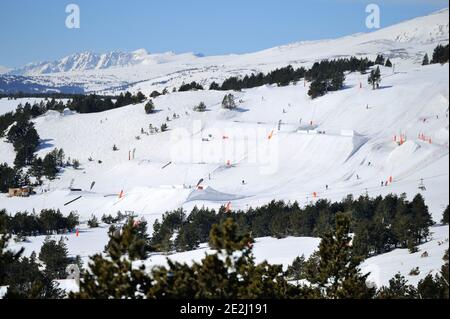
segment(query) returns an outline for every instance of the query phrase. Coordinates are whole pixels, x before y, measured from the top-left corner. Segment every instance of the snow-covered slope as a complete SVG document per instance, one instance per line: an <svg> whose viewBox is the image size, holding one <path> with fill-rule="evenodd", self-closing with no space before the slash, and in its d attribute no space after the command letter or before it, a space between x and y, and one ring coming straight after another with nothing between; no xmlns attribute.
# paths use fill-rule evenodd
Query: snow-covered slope
<svg viewBox="0 0 450 319"><path fill-rule="evenodd" d="M421 66L423 55L431 52L438 43L448 40L448 10L368 34L360 34L334 40L292 44L251 54L214 57L179 56L170 54L138 65L50 74L32 78L61 85L77 82L89 90L115 93L128 89L147 93L193 80L206 84L235 75L258 71L268 71L287 64L308 65L321 59L353 55L374 57L381 52L390 57L396 68L382 68L382 86L374 91L367 83L367 76L357 73L347 74L344 89L313 100L308 97L309 84L303 82L286 87L266 86L233 93L240 105L234 112L221 109L221 102L226 92L206 91L171 93L154 99L157 113L146 115L143 103L95 114L82 114L49 112L33 121L42 140L38 155L43 156L56 147L63 148L68 157L80 160L81 170L65 169L57 180L48 182L36 190L38 194L29 198L9 198L0 194L0 206L10 212L39 210L45 208L59 208L64 213L77 210L84 221L92 215L113 214L118 211L132 211L148 220L150 226L166 211L182 207L189 212L195 205L217 208L230 202L233 209L244 209L262 205L274 199L297 201L302 205L321 198L340 200L349 194L371 196L406 193L410 199L420 191L423 195L435 221L439 221L449 201L449 64ZM433 258L419 260L400 251L395 251L380 259L369 260L366 268L375 273L374 265L379 265L383 283L399 270L422 265L425 273L439 268L442 249L448 246L448 242L437 248L434 242L423 248L433 253ZM83 256L99 251L104 247L105 233L85 231L80 237L68 236L75 246L80 243ZM12 146L3 139L0 143L0 162L12 163L15 155ZM149 125L159 127L164 123L168 123L169 131L149 136ZM275 248L265 255L273 263L281 262L283 254ZM289 256L299 256L292 250L296 238L278 242L289 247ZM0 114L12 108L11 101L0 100ZM207 105L207 112L197 113L191 110L202 101ZM307 253L318 242L310 239L297 239L308 247ZM260 239L262 249L276 245L269 239ZM403 146L396 143L401 135L407 137ZM193 187L203 178L204 190ZM391 177L393 181L388 187L380 185ZM81 188L81 192L69 191L72 180L74 188ZM422 179L427 191L417 188ZM111 149L114 144L120 149L115 152ZM445 237L439 229L439 240ZM80 200L66 204L80 196ZM135 149L135 158L129 158Z"/></svg>
<svg viewBox="0 0 450 319"><path fill-rule="evenodd" d="M346 89L312 101L307 95L308 85L300 84L282 88L270 86L252 89L236 94L236 100L242 100L239 111L223 111L220 105L225 93L216 91L174 93L154 99L158 113L145 115L144 103L95 114L79 114L50 112L34 121L43 143L37 155L44 155L55 147L63 148L68 157L80 159L83 170L66 170L59 179L43 187L51 191L26 199L0 197L1 205L10 211L40 209L46 207L57 207L66 212L77 210L86 218L93 214L111 213L120 210L132 210L153 220L165 211L183 206L188 209L196 204L217 207L231 201L236 208L261 205L273 199L296 200L305 205L315 191L319 198L338 200L351 193L357 196L367 191L370 195L406 192L411 197L418 192L419 181L423 178L428 188L424 195L436 222L440 219L443 209L448 203L448 156L449 152L448 85L448 65L416 66L394 74L390 68L383 68L383 87L375 92L367 84L367 75L351 74L347 76ZM84 194L82 199L68 206L63 204L78 196L67 189L73 177L76 186L87 190L92 181L97 181L93 191ZM187 186L196 184L200 178L206 178L205 185L212 188L210 195L198 196ZM157 127L166 122L170 125L168 132L148 136L140 132L148 132L149 124ZM201 101L206 102L208 112L198 114L191 109ZM2 158L14 158L9 145L0 147ZM401 134L407 135L407 142L400 147L393 139ZM388 187L380 187L380 181L386 181L391 175L395 182ZM135 160L129 161L129 152L136 148ZM425 134L432 142L420 140L418 134ZM127 195L119 201L117 195L122 189ZM118 146L119 152L111 151L114 144ZM267 139L271 131L275 132L272 140ZM173 162L166 169L160 169L169 162ZM311 122L315 131L308 132ZM281 119L281 130L277 131ZM178 119L172 119L175 112Z"/></svg>

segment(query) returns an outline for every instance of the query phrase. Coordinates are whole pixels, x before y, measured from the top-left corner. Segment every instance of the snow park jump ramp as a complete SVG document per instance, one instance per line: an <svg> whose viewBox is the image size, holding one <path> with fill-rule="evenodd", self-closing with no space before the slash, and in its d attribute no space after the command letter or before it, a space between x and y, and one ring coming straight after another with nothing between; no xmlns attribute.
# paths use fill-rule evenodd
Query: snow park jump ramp
<svg viewBox="0 0 450 319"><path fill-rule="evenodd" d="M219 202L224 202L238 200L243 199L249 197L247 196L243 196L224 193L218 191L211 187L207 187L204 189L195 189L189 196L186 201L186 203L196 201Z"/></svg>

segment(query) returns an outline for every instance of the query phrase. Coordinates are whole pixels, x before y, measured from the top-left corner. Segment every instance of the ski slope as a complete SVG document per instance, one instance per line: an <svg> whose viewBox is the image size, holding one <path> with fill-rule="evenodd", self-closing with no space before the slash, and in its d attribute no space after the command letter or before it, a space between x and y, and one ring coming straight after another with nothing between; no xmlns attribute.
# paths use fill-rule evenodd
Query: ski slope
<svg viewBox="0 0 450 319"><path fill-rule="evenodd" d="M204 91L168 94L155 99L157 113L148 115L144 111L144 103L95 114L60 113L52 111L36 119L35 124L42 141L38 155L43 156L55 147L63 148L67 157L80 159L81 170L66 169L57 180L45 183L36 196L25 199L0 197L2 206L11 212L52 207L67 212L78 211L83 218L127 210L146 216L159 216L166 211L182 207L189 209L194 205L219 207L231 201L234 208L262 205L274 199L298 201L303 205L317 197L339 200L349 194L357 196L367 193L372 196L406 192L411 197L419 192L418 185L423 178L428 190L423 192L435 220L439 220L448 202L448 71L448 65L416 66L406 72L394 73L388 68L383 68L383 88L373 91L366 83L366 75L348 74L345 89L311 101L307 95L308 86L300 84L282 88L269 86L247 90L236 94L236 100L242 100L237 111L227 111L220 108L224 92ZM192 196L198 181L203 178L204 184L222 195ZM141 134L141 129L148 133L149 123L158 128L168 118L169 131L152 135ZM0 145L1 156L10 162L15 158L11 145L3 141ZM207 112L197 113L191 109L203 100L208 108ZM406 134L407 142L400 146L392 139ZM73 187L83 189L86 193L70 193L69 186L73 178ZM381 187L381 181L386 181L392 176L394 182L387 187ZM421 133L432 139L431 144L418 138ZM81 199L68 206L63 205L81 195ZM130 162L129 153L134 151L136 156ZM122 199L117 198L121 190L126 194ZM93 181L97 182L93 189L88 190ZM112 151L113 144L120 149L116 152ZM180 117L173 120L173 113Z"/></svg>

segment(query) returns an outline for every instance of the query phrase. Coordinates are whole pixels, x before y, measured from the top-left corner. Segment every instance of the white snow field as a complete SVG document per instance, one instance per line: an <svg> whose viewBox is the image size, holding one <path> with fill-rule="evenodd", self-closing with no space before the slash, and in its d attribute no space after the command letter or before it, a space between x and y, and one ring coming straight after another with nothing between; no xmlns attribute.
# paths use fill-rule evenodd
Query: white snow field
<svg viewBox="0 0 450 319"><path fill-rule="evenodd" d="M221 108L222 99L227 92L207 91L173 93L153 99L158 112L147 115L144 111L144 103L95 114L82 114L49 112L34 121L42 142L38 155L42 156L57 147L63 149L68 157L81 161L80 170L67 169L54 181L44 183L37 195L27 198L11 198L0 194L0 207L13 214L19 211L39 211L44 208L58 208L65 214L76 210L85 222L91 215L114 214L118 211L132 211L148 221L150 227L164 212L182 207L188 212L196 205L217 208L230 202L233 210L264 205L274 199L297 201L302 205L321 198L340 200L349 194L356 196L367 193L371 196L406 193L410 200L421 191L435 221L439 222L449 202L449 64L420 66L425 53L431 54L438 43L448 43L448 9L435 14L419 18L372 33L354 35L334 40L299 43L267 50L252 54L202 58L191 55L145 64L93 70L81 70L40 76L58 81L85 82L87 87L103 93L117 93L124 90L150 92L194 80L206 84L234 75L243 75L258 71L268 71L291 64L295 66L309 66L316 61L354 55L373 59L379 53L391 59L396 68L382 68L382 82L380 90L373 90L367 83L367 75L352 73L347 75L344 89L313 100L307 94L309 83L300 82L286 87L266 86L233 93L239 103L237 111L228 111ZM421 267L421 275L409 279L414 282L426 273L440 269L444 249L448 249L448 241L442 245L437 244L448 237L448 227L433 228L433 240L419 247L431 253L429 258L420 258L420 253L411 255L407 251L399 250L367 260L362 268L378 274L371 280L384 284L399 270L406 276L415 265ZM302 238L258 239L255 250L257 259L286 265L299 255L312 253L319 243L318 239ZM83 229L79 237L68 235L69 252L86 257L102 250L107 241L106 229L93 230ZM12 163L15 155L12 146L1 139L0 144L0 162ZM175 256L178 260L187 261L201 257L205 253L203 249ZM148 136L149 124L158 127L167 122L168 132ZM38 237L24 244L28 253L39 248L44 238ZM0 114L12 109L11 101L0 100ZM207 105L207 111L200 114L191 110L202 101ZM153 256L148 263L164 263L164 257ZM393 139L406 135L406 142L400 146ZM391 177L394 181L385 188L380 185ZM71 192L70 187L72 179L74 188L80 188L83 192ZM194 187L203 178L203 190ZM418 190L422 178L427 190ZM80 200L64 205L80 196ZM120 150L113 152L113 144Z"/></svg>

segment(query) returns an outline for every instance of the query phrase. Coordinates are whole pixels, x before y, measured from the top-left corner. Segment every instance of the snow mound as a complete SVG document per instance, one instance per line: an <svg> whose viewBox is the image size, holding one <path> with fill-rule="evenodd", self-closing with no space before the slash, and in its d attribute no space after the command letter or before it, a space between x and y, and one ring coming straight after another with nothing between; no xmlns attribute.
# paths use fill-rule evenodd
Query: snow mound
<svg viewBox="0 0 450 319"><path fill-rule="evenodd" d="M202 189L197 189L192 192L187 199L186 202L198 201L221 202L236 200L243 199L249 196L242 196L224 193L220 192L216 190L211 187L206 187L205 189L201 190Z"/></svg>
<svg viewBox="0 0 450 319"><path fill-rule="evenodd" d="M393 151L392 151L387 160L388 163L393 165L396 164L407 161L422 147L417 143L413 141L407 141L402 145L398 147Z"/></svg>

